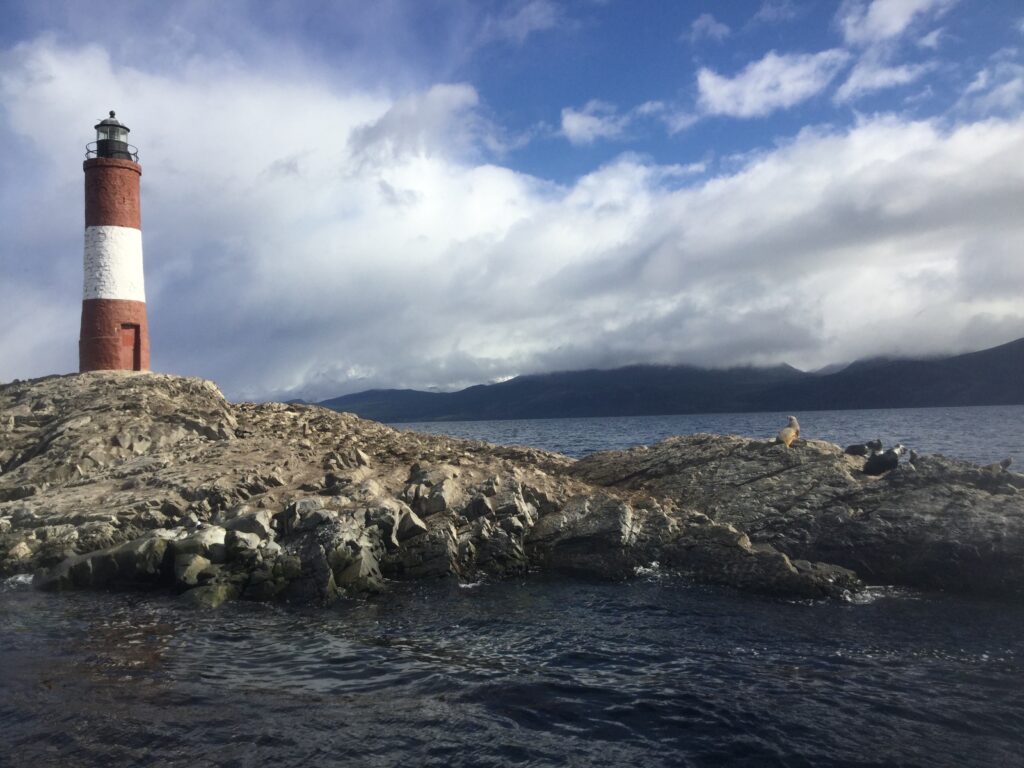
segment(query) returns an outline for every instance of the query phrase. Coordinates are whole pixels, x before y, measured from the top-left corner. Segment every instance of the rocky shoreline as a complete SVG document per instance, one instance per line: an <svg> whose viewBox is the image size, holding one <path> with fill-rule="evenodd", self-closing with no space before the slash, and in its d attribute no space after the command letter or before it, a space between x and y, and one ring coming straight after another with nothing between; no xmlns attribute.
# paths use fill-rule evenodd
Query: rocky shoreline
<svg viewBox="0 0 1024 768"><path fill-rule="evenodd" d="M1024 595L1024 476L998 466L985 468L936 456L920 457L877 479L862 474L864 458L846 456L836 445L799 439L792 448L740 437L700 435L673 438L655 446L596 454L580 461L538 450L406 432L312 405L228 403L211 382L167 375L108 372L46 378L0 386L0 577L30 572L41 589L157 588L199 605L215 605L228 599L328 602L339 595L381 592L391 580L501 578L537 569L613 579L627 578L655 561L696 581L792 598L843 597L873 582L1014 597Z"/></svg>

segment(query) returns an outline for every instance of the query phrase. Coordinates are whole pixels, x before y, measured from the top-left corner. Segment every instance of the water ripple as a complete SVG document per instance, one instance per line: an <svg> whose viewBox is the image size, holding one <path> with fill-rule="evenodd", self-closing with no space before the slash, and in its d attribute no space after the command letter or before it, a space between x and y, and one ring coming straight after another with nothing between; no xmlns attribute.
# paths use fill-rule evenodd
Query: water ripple
<svg viewBox="0 0 1024 768"><path fill-rule="evenodd" d="M241 604L213 612L185 611L163 597L139 595L46 595L18 588L0 593L0 726L17 765L254 765L624 765L1012 765L1024 749L1024 607L887 590L864 604L794 604L687 585L667 575L626 584L599 584L534 578L462 589L456 584L413 585L372 600L346 602L328 611Z"/></svg>

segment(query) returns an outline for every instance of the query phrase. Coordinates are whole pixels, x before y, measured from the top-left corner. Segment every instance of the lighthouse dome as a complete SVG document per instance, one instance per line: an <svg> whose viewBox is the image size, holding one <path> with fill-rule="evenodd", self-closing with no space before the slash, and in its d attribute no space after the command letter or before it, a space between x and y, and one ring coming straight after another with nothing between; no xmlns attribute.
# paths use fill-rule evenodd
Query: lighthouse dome
<svg viewBox="0 0 1024 768"><path fill-rule="evenodd" d="M129 128L117 119L115 112L111 110L108 117L101 120L94 126L97 138L94 146L89 146L87 156L94 157L125 159L137 162L137 150L127 143Z"/></svg>

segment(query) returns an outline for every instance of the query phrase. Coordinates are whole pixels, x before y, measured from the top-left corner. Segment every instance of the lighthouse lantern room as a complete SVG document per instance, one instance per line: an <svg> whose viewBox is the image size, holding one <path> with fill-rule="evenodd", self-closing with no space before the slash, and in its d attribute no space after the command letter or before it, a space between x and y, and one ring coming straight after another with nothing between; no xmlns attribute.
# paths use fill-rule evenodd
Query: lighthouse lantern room
<svg viewBox="0 0 1024 768"><path fill-rule="evenodd" d="M88 146L83 168L85 175L85 226L83 299L79 348L79 368L81 372L100 370L149 370L149 343L144 288L140 204L140 185L141 169L136 148L127 143L128 127L122 124L112 112L95 126L97 141Z"/></svg>
<svg viewBox="0 0 1024 768"><path fill-rule="evenodd" d="M127 126L118 121L114 111L109 111L109 117L102 120L94 127L97 133L97 138L94 147L89 147L93 157L117 158L137 161L137 152L128 143L128 134L130 130Z"/></svg>

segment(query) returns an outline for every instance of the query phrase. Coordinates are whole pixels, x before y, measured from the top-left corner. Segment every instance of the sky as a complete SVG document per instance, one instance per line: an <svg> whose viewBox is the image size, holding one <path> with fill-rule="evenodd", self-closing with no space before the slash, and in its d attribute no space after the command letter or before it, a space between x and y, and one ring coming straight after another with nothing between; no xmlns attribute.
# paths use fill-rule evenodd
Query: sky
<svg viewBox="0 0 1024 768"><path fill-rule="evenodd" d="M214 379L231 399L324 398L379 387L449 390L529 373L647 363L716 366L791 364L805 370L880 355L934 356L986 348L1024 336L1024 7L1019 0L763 0L699 2L640 0L364 0L123 2L0 0L0 332L0 381L76 371L82 284L83 204L81 161L97 120L114 108L140 152L146 291L154 370Z"/></svg>

